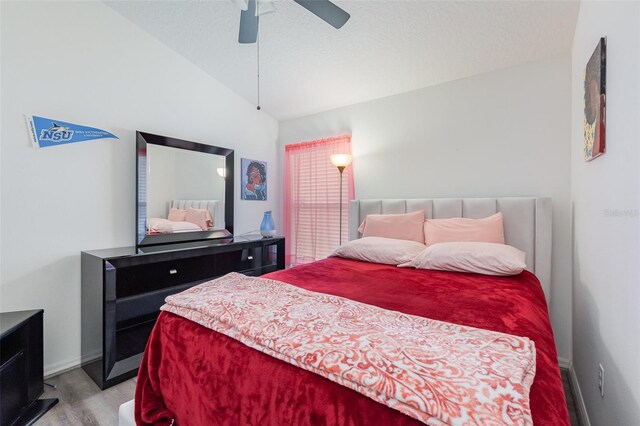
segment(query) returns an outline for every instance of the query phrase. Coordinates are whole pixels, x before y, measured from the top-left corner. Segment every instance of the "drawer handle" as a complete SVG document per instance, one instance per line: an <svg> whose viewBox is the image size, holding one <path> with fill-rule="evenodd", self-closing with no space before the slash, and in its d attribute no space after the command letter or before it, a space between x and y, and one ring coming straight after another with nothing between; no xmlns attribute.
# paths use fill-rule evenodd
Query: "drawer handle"
<svg viewBox="0 0 640 426"><path fill-rule="evenodd" d="M249 260L253 260L253 256L248 256L247 259Z"/></svg>
<svg viewBox="0 0 640 426"><path fill-rule="evenodd" d="M172 275L177 274L177 269L170 269L169 271L169 275L170 274Z"/></svg>

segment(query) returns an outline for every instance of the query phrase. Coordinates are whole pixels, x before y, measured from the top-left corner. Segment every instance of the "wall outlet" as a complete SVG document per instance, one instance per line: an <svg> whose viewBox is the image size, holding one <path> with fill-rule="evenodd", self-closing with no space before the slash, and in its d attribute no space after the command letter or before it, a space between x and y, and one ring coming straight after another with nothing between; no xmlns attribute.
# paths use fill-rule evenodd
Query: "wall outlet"
<svg viewBox="0 0 640 426"><path fill-rule="evenodd" d="M601 363L598 366L598 385L600 392L601 397L604 398L604 369Z"/></svg>

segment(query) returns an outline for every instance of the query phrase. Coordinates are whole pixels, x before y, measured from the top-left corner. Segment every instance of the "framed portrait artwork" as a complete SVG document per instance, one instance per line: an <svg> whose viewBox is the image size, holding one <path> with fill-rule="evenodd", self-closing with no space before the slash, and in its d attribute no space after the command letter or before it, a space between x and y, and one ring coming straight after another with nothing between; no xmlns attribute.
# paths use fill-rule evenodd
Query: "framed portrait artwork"
<svg viewBox="0 0 640 426"><path fill-rule="evenodd" d="M267 162L241 158L241 200L267 200Z"/></svg>
<svg viewBox="0 0 640 426"><path fill-rule="evenodd" d="M584 99L585 103L584 114L584 157L585 161L590 161L605 153L606 104L606 38L601 38L596 48L586 66L584 74Z"/></svg>

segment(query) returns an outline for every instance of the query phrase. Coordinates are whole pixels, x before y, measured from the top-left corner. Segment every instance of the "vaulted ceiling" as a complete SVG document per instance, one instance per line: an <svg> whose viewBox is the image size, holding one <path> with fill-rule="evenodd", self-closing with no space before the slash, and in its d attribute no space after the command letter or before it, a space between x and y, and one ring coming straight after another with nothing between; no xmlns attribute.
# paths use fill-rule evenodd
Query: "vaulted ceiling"
<svg viewBox="0 0 640 426"><path fill-rule="evenodd" d="M260 105L264 111L280 121L408 91L566 52L571 48L579 4L574 1L363 1L335 0L334 2L351 14L351 19L338 31L291 0L276 0L276 13L261 16L259 32L260 76ZM240 10L229 0L184 1L128 1L106 2L112 8L252 103L257 104L257 44L242 45L237 42Z"/></svg>

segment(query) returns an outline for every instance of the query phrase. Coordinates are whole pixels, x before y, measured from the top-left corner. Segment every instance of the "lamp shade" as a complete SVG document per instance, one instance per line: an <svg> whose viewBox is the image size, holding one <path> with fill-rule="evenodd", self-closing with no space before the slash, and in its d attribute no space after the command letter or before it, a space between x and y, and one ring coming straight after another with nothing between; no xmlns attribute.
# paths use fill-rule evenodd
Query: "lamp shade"
<svg viewBox="0 0 640 426"><path fill-rule="evenodd" d="M352 156L349 154L334 154L330 156L330 159L333 165L337 167L346 167L350 165L352 161Z"/></svg>

